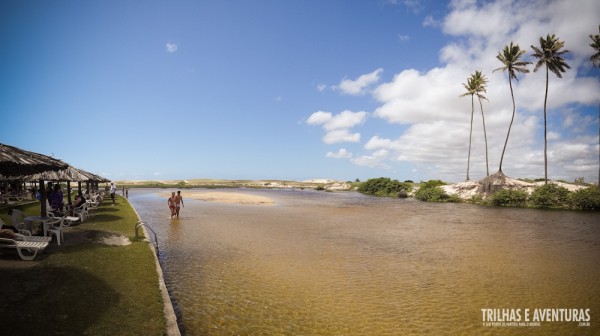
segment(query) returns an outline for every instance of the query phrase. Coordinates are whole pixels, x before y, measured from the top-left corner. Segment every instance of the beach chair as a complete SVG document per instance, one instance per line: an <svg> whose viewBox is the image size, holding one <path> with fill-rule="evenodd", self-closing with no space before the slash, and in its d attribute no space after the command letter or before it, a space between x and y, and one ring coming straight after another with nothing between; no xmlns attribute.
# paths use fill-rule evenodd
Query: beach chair
<svg viewBox="0 0 600 336"><path fill-rule="evenodd" d="M15 209L12 210L11 218L12 224L19 232L20 233L24 235L32 236L32 235L31 231L26 229L25 222L25 216L24 214L21 210Z"/></svg>
<svg viewBox="0 0 600 336"><path fill-rule="evenodd" d="M34 237L22 236L24 240L20 240L7 238L0 238L0 248L7 248L16 249L21 259L31 261L37 256L38 252L42 251L49 245L49 241L50 237Z"/></svg>
<svg viewBox="0 0 600 336"><path fill-rule="evenodd" d="M65 216L61 217L58 217L52 220L47 223L47 233L51 238L52 234L56 235L57 243L60 247L61 243L61 240L65 241L64 240L63 228L65 227L64 223L65 219Z"/></svg>
<svg viewBox="0 0 600 336"><path fill-rule="evenodd" d="M80 205L80 206L73 209L73 215L79 217L82 223L89 215L89 213L87 209L87 202Z"/></svg>
<svg viewBox="0 0 600 336"><path fill-rule="evenodd" d="M98 200L96 196L91 196L86 202L88 206L90 209L95 208L99 205L100 202Z"/></svg>

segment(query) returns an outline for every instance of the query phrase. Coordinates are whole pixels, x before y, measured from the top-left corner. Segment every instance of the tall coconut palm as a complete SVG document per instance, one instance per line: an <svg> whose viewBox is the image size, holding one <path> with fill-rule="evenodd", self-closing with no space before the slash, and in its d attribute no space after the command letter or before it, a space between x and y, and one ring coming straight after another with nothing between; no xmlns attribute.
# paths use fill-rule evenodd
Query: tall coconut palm
<svg viewBox="0 0 600 336"><path fill-rule="evenodd" d="M564 46L564 41L560 41L554 34L548 34L546 38L540 37L540 48L532 45L530 46L535 52L531 55L538 60L534 68L535 73L541 66L545 66L546 70L546 80L544 106L544 152L545 174L545 183L547 184L548 180L547 167L547 109L548 85L549 79L549 71L553 72L558 78L563 78L561 73L566 71L566 69L570 69L570 67L561 56L569 52L568 50L561 50Z"/></svg>
<svg viewBox="0 0 600 336"><path fill-rule="evenodd" d="M512 41L509 45L505 46L503 51L498 53L497 58L503 65L503 66L494 70L495 71L508 71L510 92L511 94L513 111L501 157L499 168L499 172L502 172L503 159L512 127L515 116L516 108L512 83L512 79L518 80L517 73L528 73L527 65L532 63L528 62L520 61L520 57L526 52L520 49L519 45L514 45Z"/></svg>
<svg viewBox="0 0 600 336"><path fill-rule="evenodd" d="M482 94L486 92L485 87L487 80L481 71L475 71L475 73L471 75L471 77L467 79L467 84L463 83L463 86L467 92L459 96L462 97L470 95L472 99L471 103L472 107L471 120L470 125L469 148L468 156L467 173L466 180L469 181L470 179L469 175L470 165L470 158L472 142L473 116L474 118L474 96L478 97L480 104L483 117L483 111L481 101L481 99L488 99ZM485 130L485 121L483 120L484 131L486 146L486 166L487 164L487 138ZM489 168L487 172L489 174Z"/></svg>
<svg viewBox="0 0 600 336"><path fill-rule="evenodd" d="M473 82L472 77L467 79L467 83L462 84L467 92L458 97L462 97L470 95L471 97L471 103L472 109L471 114L470 131L469 140L468 161L467 166L466 181L470 180L469 174L470 164L471 147L472 141L473 120L474 112L474 97L476 90L476 83Z"/></svg>
<svg viewBox="0 0 600 336"><path fill-rule="evenodd" d="M476 84L476 90L475 94L478 98L480 106L480 110L482 115L482 121L484 134L485 144L486 166L486 176L489 176L489 169L488 150L487 135L486 131L485 120L482 102L483 99L487 100L487 98L482 94L486 93L486 85L488 81L485 75L483 75L481 71L476 71L474 75L473 80Z"/></svg>
<svg viewBox="0 0 600 336"><path fill-rule="evenodd" d="M597 35L589 35L589 36L592 41L593 42L589 45L594 49L595 53L590 57L591 64L596 67L600 67L600 34L595 34ZM598 185L600 185L600 163L599 166L599 175ZM599 120L600 118L600 104L599 106ZM599 138L600 136L600 123L599 125ZM600 151L599 153L599 163L600 161ZM600 25L599 27L599 33L600 31Z"/></svg>

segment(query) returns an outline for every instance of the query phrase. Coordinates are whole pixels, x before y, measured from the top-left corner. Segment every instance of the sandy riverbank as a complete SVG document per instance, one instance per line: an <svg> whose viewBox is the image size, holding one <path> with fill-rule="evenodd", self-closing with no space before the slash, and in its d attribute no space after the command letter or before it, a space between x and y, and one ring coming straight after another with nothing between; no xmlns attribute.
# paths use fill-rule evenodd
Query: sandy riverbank
<svg viewBox="0 0 600 336"><path fill-rule="evenodd" d="M182 197L185 199L193 199L211 202L234 204L257 205L274 205L275 203L273 200L267 197L237 192L202 191L194 191L186 192L188 191L182 193ZM167 192L159 193L160 197L168 198L172 195Z"/></svg>

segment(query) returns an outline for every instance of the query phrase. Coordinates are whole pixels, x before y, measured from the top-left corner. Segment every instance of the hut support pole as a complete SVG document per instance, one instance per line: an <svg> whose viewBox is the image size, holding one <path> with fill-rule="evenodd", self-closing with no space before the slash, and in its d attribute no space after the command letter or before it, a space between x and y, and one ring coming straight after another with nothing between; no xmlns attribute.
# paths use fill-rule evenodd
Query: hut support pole
<svg viewBox="0 0 600 336"><path fill-rule="evenodd" d="M71 205L72 205L71 193L71 188L70 181L67 181L67 188L68 200L68 204Z"/></svg>
<svg viewBox="0 0 600 336"><path fill-rule="evenodd" d="M44 181L40 179L39 182L40 195L41 215L43 217L47 216L46 197L46 193L45 188Z"/></svg>

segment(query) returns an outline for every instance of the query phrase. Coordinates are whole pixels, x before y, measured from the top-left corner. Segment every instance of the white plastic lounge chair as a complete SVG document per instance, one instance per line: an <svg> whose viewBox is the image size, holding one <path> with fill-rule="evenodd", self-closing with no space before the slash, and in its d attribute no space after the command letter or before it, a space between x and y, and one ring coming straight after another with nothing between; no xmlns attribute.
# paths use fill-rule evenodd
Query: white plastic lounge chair
<svg viewBox="0 0 600 336"><path fill-rule="evenodd" d="M82 223L87 218L89 214L87 210L87 203L84 203L80 205L80 206L73 209L73 215L79 217Z"/></svg>
<svg viewBox="0 0 600 336"><path fill-rule="evenodd" d="M35 241L40 239L28 240L33 237L28 237L27 240L19 240L7 238L0 238L0 248L15 248L21 258L21 259L31 261L37 256L38 252L42 251L49 245L49 241ZM38 238L44 238L48 239L48 237L35 237Z"/></svg>
<svg viewBox="0 0 600 336"><path fill-rule="evenodd" d="M66 215L68 216L64 216L64 221L63 226L68 227L72 225L74 223L78 221L79 221L80 218L78 217L70 216ZM50 213L47 215L51 218L60 218L55 215Z"/></svg>
<svg viewBox="0 0 600 336"><path fill-rule="evenodd" d="M95 196L92 197L86 201L88 206L91 208L96 208L99 204L99 202Z"/></svg>
<svg viewBox="0 0 600 336"><path fill-rule="evenodd" d="M47 222L47 233L51 238L52 234L56 235L57 243L60 247L62 239L64 242L64 236L63 232L65 216L62 217L59 217L54 219Z"/></svg>

